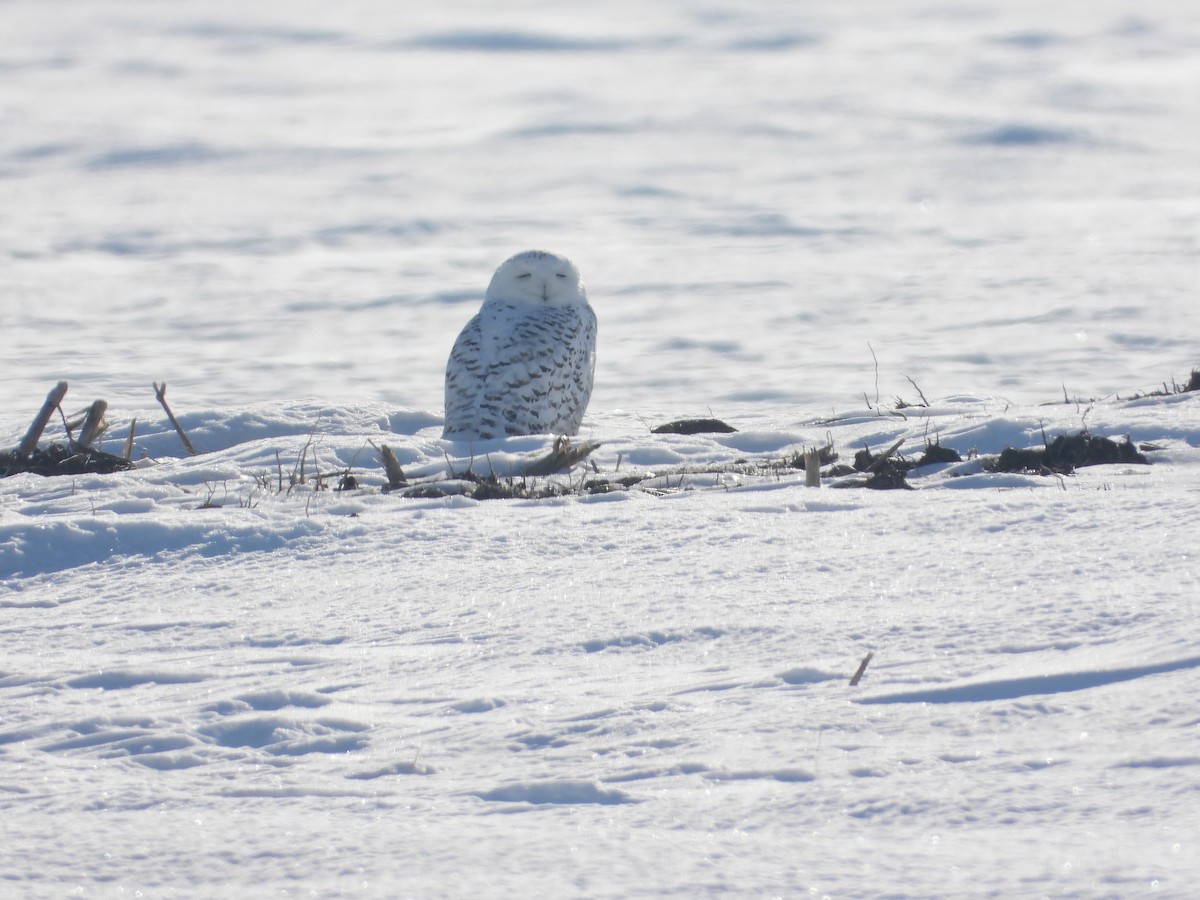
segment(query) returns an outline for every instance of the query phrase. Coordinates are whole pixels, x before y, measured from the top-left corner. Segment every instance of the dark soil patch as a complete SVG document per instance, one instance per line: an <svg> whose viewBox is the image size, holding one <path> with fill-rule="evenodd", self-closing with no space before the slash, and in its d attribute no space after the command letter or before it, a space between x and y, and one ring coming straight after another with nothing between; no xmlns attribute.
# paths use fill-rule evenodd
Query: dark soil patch
<svg viewBox="0 0 1200 900"><path fill-rule="evenodd" d="M847 486L864 487L880 490L895 489L912 489L906 480L906 473L915 467L913 463L898 456L890 456L885 457L881 454L873 454L867 447L855 453L853 465L854 470L861 473L867 473L871 476L864 482L847 483Z"/></svg>
<svg viewBox="0 0 1200 900"><path fill-rule="evenodd" d="M39 447L27 456L23 456L15 450L0 452L0 477L29 473L45 476L82 475L89 474L106 474L128 470L135 467L130 460L91 448L73 448L56 443L43 447Z"/></svg>
<svg viewBox="0 0 1200 900"><path fill-rule="evenodd" d="M890 458L877 466L863 486L870 489L883 490L890 490L894 489L907 490L913 489L906 481L906 473L913 467L911 463L895 458Z"/></svg>
<svg viewBox="0 0 1200 900"><path fill-rule="evenodd" d="M921 457L915 461L894 455L883 458L882 454L872 454L870 450L865 448L855 453L853 470L871 475L861 486L876 490L893 489L912 489L906 480L906 474L912 470L927 465L962 461L960 454L951 448L944 447L937 443L927 444Z"/></svg>
<svg viewBox="0 0 1200 900"><path fill-rule="evenodd" d="M1071 435L1060 435L1040 450L1007 448L987 469L997 472L1034 472L1040 474L1070 474L1078 468L1097 465L1123 463L1148 464L1148 460L1138 450L1127 437L1120 444L1109 438L1092 435L1086 432L1081 432Z"/></svg>
<svg viewBox="0 0 1200 900"><path fill-rule="evenodd" d="M914 466L918 468L926 465L962 462L961 454L949 447L944 447L938 443L927 445L924 453Z"/></svg>
<svg viewBox="0 0 1200 900"><path fill-rule="evenodd" d="M646 479L645 475L640 474L619 478L604 479L604 478L586 480L583 487L587 494L600 494L623 490L636 486Z"/></svg>
<svg viewBox="0 0 1200 900"><path fill-rule="evenodd" d="M659 434L672 434L689 435L709 433L735 433L737 429L715 418L706 418L702 419L687 419L673 421L653 428L650 433Z"/></svg>

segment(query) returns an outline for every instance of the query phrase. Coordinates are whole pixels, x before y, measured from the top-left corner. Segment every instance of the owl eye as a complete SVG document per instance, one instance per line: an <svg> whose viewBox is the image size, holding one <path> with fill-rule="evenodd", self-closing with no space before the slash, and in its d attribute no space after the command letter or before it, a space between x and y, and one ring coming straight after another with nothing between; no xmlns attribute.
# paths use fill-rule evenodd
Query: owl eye
<svg viewBox="0 0 1200 900"><path fill-rule="evenodd" d="M527 279L532 277L532 273L525 272L517 276L520 279Z"/></svg>
<svg viewBox="0 0 1200 900"><path fill-rule="evenodd" d="M556 277L565 279L567 277L566 274L562 273L556 273Z"/></svg>

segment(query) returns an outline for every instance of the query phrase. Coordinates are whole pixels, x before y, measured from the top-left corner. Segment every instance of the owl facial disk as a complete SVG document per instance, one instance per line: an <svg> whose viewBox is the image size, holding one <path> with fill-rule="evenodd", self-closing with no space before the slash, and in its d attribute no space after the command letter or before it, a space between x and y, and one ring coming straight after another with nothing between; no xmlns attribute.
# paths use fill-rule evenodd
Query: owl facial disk
<svg viewBox="0 0 1200 900"><path fill-rule="evenodd" d="M573 263L563 257L544 251L526 251L507 260L497 271L487 296L503 296L507 294L513 299L521 299L541 305L572 304L581 300L586 303L586 294L578 272Z"/></svg>

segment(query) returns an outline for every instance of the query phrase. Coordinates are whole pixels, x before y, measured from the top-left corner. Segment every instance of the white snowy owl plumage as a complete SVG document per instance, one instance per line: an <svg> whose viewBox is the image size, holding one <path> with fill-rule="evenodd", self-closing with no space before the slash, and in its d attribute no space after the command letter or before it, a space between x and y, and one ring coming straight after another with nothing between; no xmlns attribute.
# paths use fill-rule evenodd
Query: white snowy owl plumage
<svg viewBox="0 0 1200 900"><path fill-rule="evenodd" d="M465 326L453 346L446 368L444 437L457 440L482 440L515 435L544 434L576 435L593 387L597 323L577 267L567 258L545 251L529 250L511 257L496 270L479 311Z"/></svg>

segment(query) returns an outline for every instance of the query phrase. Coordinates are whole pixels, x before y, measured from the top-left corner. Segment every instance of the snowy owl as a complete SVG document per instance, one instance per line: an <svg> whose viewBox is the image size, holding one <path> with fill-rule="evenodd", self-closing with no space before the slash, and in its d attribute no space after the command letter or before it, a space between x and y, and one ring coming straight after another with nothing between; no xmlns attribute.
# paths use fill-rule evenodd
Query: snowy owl
<svg viewBox="0 0 1200 900"><path fill-rule="evenodd" d="M567 258L545 251L530 250L511 257L495 271L479 312L468 322L456 340L447 363L445 381L445 422L443 437L458 440L483 440L514 435L545 434L576 435L593 388L597 323L577 267Z"/></svg>

